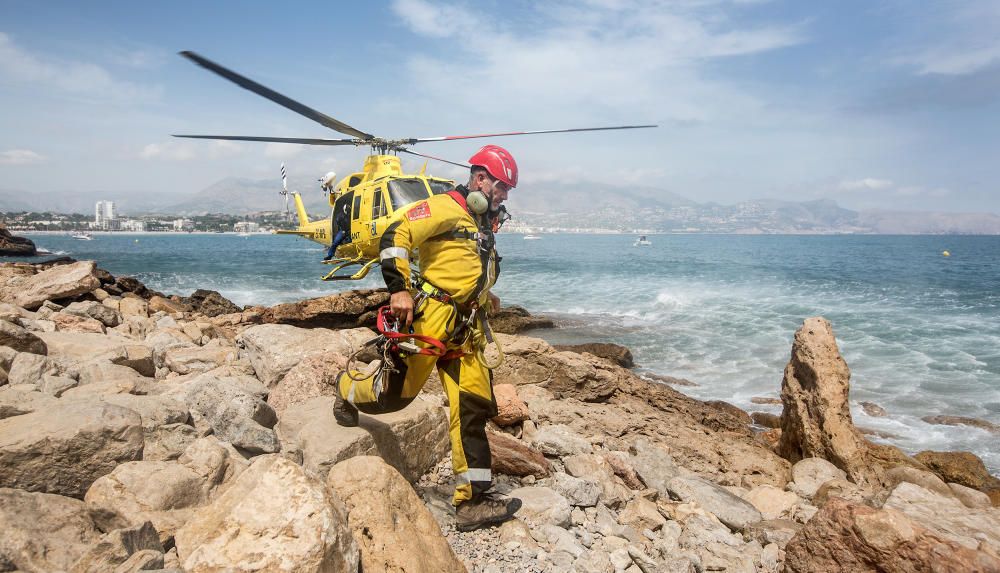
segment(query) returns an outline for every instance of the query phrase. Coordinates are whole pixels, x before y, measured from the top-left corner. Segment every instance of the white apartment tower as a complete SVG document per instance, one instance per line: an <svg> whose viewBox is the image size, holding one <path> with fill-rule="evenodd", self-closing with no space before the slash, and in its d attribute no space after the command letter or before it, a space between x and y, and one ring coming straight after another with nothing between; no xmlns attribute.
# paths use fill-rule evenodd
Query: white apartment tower
<svg viewBox="0 0 1000 573"><path fill-rule="evenodd" d="M117 218L117 214L115 210L115 205L113 201L97 201L95 207L95 227L102 228L106 228Z"/></svg>

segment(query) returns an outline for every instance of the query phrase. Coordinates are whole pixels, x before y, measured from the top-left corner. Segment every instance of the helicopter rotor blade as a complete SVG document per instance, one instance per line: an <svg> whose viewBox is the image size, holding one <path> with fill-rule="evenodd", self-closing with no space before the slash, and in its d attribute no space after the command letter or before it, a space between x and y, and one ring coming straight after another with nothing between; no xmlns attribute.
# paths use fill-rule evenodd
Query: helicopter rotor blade
<svg viewBox="0 0 1000 573"><path fill-rule="evenodd" d="M180 55L244 88L331 129L361 139L374 139L373 135L361 131L283 95L199 55L190 51L181 51Z"/></svg>
<svg viewBox="0 0 1000 573"><path fill-rule="evenodd" d="M455 162L437 157L429 155L419 153L403 148L398 148L397 151L438 161L464 168L470 168L470 165Z"/></svg>
<svg viewBox="0 0 1000 573"><path fill-rule="evenodd" d="M174 134L173 137L184 138L221 140L267 142L298 144L328 146L351 145L361 145L364 143L353 139L337 139L303 138L269 137L247 136L205 135L188 135Z"/></svg>
<svg viewBox="0 0 1000 573"><path fill-rule="evenodd" d="M448 136L425 138L412 138L405 141L410 144L425 142L445 141L478 138L496 137L537 134L576 132L618 130L631 129L654 128L658 125L634 125L632 126L617 126L585 128L578 128L547 130L526 131L499 133L470 135Z"/></svg>

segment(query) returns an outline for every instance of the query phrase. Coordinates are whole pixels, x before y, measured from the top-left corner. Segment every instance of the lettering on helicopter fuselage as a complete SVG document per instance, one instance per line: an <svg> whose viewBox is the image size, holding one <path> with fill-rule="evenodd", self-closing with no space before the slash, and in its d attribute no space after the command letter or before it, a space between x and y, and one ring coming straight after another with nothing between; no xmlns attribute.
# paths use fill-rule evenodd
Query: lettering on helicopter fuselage
<svg viewBox="0 0 1000 573"><path fill-rule="evenodd" d="M371 235L373 236L377 235L377 222L373 221L371 224Z"/></svg>
<svg viewBox="0 0 1000 573"><path fill-rule="evenodd" d="M351 241L354 241L360 238L360 232L355 232L351 234Z"/></svg>

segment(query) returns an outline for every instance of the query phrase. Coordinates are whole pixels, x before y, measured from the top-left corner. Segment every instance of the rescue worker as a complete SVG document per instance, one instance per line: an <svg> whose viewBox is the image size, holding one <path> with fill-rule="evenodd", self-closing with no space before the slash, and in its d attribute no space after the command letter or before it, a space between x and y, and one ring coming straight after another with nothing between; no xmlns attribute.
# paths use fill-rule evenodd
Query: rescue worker
<svg viewBox="0 0 1000 573"><path fill-rule="evenodd" d="M509 520L521 506L521 500L486 493L492 482L490 452L486 434L486 422L498 413L492 387L492 373L486 366L483 351L491 336L485 312L499 309L500 300L489 291L496 281L500 259L495 250L494 235L508 192L517 185L518 169L513 157L502 147L487 144L468 160L471 167L469 182L452 192L433 196L412 206L405 215L388 227L380 241L382 276L391 294L390 307L402 333L412 333L421 352L390 355L391 370L383 365L369 376L353 371L339 373L335 416L340 426L358 426L359 410L370 415L400 410L412 402L436 365L449 403L452 464L456 485L453 501L458 529L465 531ZM419 276L410 267L410 254L419 247ZM418 337L428 337L444 343L437 351Z"/></svg>

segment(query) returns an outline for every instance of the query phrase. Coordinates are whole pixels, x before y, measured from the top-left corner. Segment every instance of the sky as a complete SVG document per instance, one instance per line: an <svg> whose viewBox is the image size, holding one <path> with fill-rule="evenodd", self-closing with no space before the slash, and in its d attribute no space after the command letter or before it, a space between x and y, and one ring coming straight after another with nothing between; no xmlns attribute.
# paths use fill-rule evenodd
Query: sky
<svg viewBox="0 0 1000 573"><path fill-rule="evenodd" d="M394 0L389 2L77 2L0 0L0 190L26 192L102 191L132 194L192 194L225 177L276 178L282 161L293 175L314 178L332 170L342 175L358 170L367 149L184 140L169 137L175 133L317 137L345 137L211 74L176 54L189 49L361 130L384 137L418 137L614 125L659 124L658 129L530 136L422 144L414 150L463 162L486 142L506 146L520 164L520 193L552 183L594 182L659 188L696 200L728 204L765 197L799 201L827 198L851 209L894 209L1000 213L1000 2L989 0L914 2L908 0L815 2L771 0L596 0L572 2ZM432 161L429 173L461 179L460 169ZM423 162L405 159L404 166L417 171Z"/></svg>

